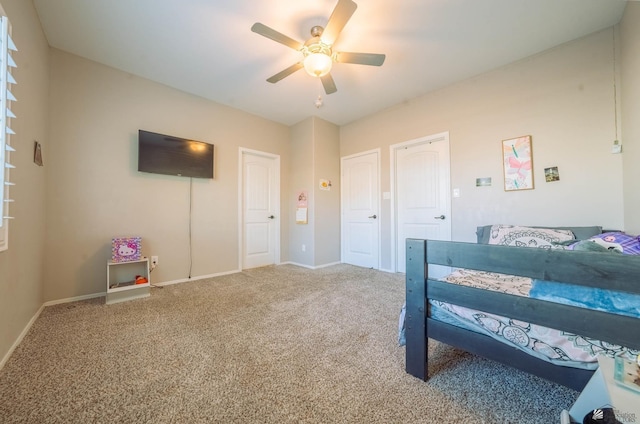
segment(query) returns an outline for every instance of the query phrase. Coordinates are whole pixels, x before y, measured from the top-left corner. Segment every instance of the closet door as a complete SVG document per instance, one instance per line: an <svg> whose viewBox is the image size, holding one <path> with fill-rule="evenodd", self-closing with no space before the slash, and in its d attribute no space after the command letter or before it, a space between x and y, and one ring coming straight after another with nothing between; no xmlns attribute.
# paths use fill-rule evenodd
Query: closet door
<svg viewBox="0 0 640 424"><path fill-rule="evenodd" d="M379 151L374 151L342 158L341 164L341 173L342 177L341 188L342 220L342 262L368 268L379 269L380 246L379 241L380 226L379 187Z"/></svg>
<svg viewBox="0 0 640 424"><path fill-rule="evenodd" d="M406 270L406 238L413 238L443 240L451 240L449 149L448 137L440 134L434 136L395 146L393 150L395 161L393 167L395 171L395 187L396 271L404 273Z"/></svg>

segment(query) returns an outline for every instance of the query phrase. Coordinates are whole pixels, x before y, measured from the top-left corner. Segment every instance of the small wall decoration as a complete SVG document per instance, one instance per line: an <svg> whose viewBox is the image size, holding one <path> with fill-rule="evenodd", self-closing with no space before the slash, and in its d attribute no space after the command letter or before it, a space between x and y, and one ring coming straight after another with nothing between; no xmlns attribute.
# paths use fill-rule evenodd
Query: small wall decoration
<svg viewBox="0 0 640 424"><path fill-rule="evenodd" d="M482 178L476 178L476 185L477 187L490 186L492 185L492 178L490 177L486 177Z"/></svg>
<svg viewBox="0 0 640 424"><path fill-rule="evenodd" d="M123 262L139 260L141 257L141 237L121 237L112 239L112 262Z"/></svg>
<svg viewBox="0 0 640 424"><path fill-rule="evenodd" d="M296 214L296 224L308 224L308 192L305 190L300 190L297 195Z"/></svg>
<svg viewBox="0 0 640 424"><path fill-rule="evenodd" d="M43 166L43 161L42 156L41 145L38 141L34 141L34 163L39 166Z"/></svg>
<svg viewBox="0 0 640 424"><path fill-rule="evenodd" d="M556 165L555 167L551 167L547 168L544 169L545 177L545 181L548 182L558 181L560 180L558 167Z"/></svg>
<svg viewBox="0 0 640 424"><path fill-rule="evenodd" d="M320 190L324 190L327 191L331 190L331 181L326 179L320 179L319 184L319 186Z"/></svg>
<svg viewBox="0 0 640 424"><path fill-rule="evenodd" d="M521 137L505 140L502 143L503 158L504 178L504 183L505 191L525 190L534 188L532 161L532 147L531 136L521 136Z"/></svg>

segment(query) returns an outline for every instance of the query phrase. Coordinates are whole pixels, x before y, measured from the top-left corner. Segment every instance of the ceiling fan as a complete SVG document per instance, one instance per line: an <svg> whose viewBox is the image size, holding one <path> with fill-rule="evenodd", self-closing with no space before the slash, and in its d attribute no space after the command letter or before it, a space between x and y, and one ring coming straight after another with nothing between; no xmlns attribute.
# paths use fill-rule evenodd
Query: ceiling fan
<svg viewBox="0 0 640 424"><path fill-rule="evenodd" d="M302 52L303 56L302 60L281 71L266 80L271 83L276 83L300 69L304 68L310 75L321 79L326 95L338 91L330 72L333 62L357 64L375 66L381 66L384 62L385 54L346 52L333 52L333 46L342 30L357 8L356 3L351 0L339 0L330 17L325 28L321 26L315 26L311 28L311 37L306 42L302 43L287 36L261 23L256 23L251 27L252 31L293 49Z"/></svg>

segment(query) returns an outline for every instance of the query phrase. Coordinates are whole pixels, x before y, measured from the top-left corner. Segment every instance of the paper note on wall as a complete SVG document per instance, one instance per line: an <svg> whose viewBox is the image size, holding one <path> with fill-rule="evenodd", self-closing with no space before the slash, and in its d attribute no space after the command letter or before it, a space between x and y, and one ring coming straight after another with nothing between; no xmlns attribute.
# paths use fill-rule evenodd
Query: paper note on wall
<svg viewBox="0 0 640 424"><path fill-rule="evenodd" d="M296 211L296 223L299 224L307 224L307 214L308 208L304 207L306 208L297 208Z"/></svg>
<svg viewBox="0 0 640 424"><path fill-rule="evenodd" d="M308 194L307 190L299 190L297 193L296 224L308 224Z"/></svg>

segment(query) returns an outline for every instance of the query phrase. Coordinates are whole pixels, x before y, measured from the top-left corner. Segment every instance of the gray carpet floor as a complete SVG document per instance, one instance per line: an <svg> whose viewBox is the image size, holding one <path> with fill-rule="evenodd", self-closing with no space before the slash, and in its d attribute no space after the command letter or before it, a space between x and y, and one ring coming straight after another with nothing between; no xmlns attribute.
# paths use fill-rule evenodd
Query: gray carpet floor
<svg viewBox="0 0 640 424"><path fill-rule="evenodd" d="M397 345L397 317L404 298L404 277L343 264L315 271L286 265L249 270L242 273L153 289L149 298L109 305L102 298L46 307L0 373L0 422L5 423L543 423L559 422L560 411L570 406L579 393L538 378L431 341L428 383L414 378L404 372L404 348Z"/></svg>

